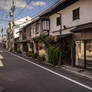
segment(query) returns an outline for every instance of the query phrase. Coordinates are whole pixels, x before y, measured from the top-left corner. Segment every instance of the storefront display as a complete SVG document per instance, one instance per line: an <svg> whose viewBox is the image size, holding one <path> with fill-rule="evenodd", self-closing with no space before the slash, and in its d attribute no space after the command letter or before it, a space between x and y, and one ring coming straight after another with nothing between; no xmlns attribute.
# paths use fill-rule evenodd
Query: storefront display
<svg viewBox="0 0 92 92"><path fill-rule="evenodd" d="M90 41L86 41L86 44L84 44L84 41L78 41L74 42L76 43L76 56L75 65L80 67L84 67L92 69L92 41L88 40ZM85 66L85 64L86 64L86 65Z"/></svg>

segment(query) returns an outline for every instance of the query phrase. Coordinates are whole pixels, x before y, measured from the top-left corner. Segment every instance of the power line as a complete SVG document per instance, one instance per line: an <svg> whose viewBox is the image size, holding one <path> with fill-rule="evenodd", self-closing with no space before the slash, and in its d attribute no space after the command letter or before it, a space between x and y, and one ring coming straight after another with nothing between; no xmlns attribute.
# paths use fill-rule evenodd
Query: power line
<svg viewBox="0 0 92 92"><path fill-rule="evenodd" d="M18 18L27 7L30 3L32 0L29 0L28 4L26 5L25 6L17 15L19 16L14 18Z"/></svg>
<svg viewBox="0 0 92 92"><path fill-rule="evenodd" d="M46 3L50 4L46 7L41 9L39 14L53 6L53 4L57 3L53 1L55 0L51 0ZM30 0L26 6L18 13L18 17L19 17L28 5L29 5L32 0ZM11 20L4 19L0 19L2 21L9 22ZM37 12L33 14L32 17L36 18L38 15L34 17L35 14L39 12ZM57 1L58 1L59 0L57 0ZM4 15L5 15L5 14L4 13Z"/></svg>
<svg viewBox="0 0 92 92"><path fill-rule="evenodd" d="M9 21L11 20L4 19L0 19L0 21Z"/></svg>
<svg viewBox="0 0 92 92"><path fill-rule="evenodd" d="M41 11L42 11L42 12L47 9L51 7L49 6L52 6L52 4L57 3L55 2L53 3L53 0L49 0L51 1L45 0L48 1L47 3L50 4L50 5L40 10L39 13L40 15ZM18 18L26 8L30 3L32 0L30 0L29 4L24 7L21 11L21 13L20 11L18 15L16 16L19 16L15 18ZM33 14L33 16L37 13L39 12L37 12ZM58 0L54 0L56 1ZM33 12L32 11L32 13L33 13Z"/></svg>
<svg viewBox="0 0 92 92"><path fill-rule="evenodd" d="M55 5L58 1L58 0L56 2L50 1L48 2L52 2L54 3L50 3L52 4L40 10L40 14L51 7ZM33 16L37 14L35 13L31 16L31 17L35 18ZM38 14L36 17L39 16ZM41 13L41 11L42 11L42 12Z"/></svg>
<svg viewBox="0 0 92 92"><path fill-rule="evenodd" d="M42 13L44 11L50 7L53 3L52 2L54 1L50 1L48 2L50 5L40 10L39 14L40 14L42 10ZM33 14L30 16L34 18L34 14L35 15L39 12L32 13L34 12L30 12ZM37 14L37 16L38 16L38 15Z"/></svg>

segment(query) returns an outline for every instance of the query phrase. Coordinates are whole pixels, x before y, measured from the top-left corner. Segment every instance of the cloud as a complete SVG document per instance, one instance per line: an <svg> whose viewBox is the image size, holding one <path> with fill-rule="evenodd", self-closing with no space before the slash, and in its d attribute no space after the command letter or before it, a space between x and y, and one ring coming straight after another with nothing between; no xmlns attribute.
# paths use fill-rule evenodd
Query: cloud
<svg viewBox="0 0 92 92"><path fill-rule="evenodd" d="M38 5L42 6L45 6L46 4L46 2L40 1L33 1L31 2L32 6L40 6Z"/></svg>
<svg viewBox="0 0 92 92"><path fill-rule="evenodd" d="M0 0L0 8L7 10L9 10L10 9L12 4L12 0ZM28 5L27 4L24 0L15 0L15 4L16 8L23 8Z"/></svg>
<svg viewBox="0 0 92 92"><path fill-rule="evenodd" d="M31 9L35 7L36 6L40 6L38 5L42 6L45 6L46 4L46 2L42 1L33 1L30 3L31 4L27 6L27 3L26 0L15 0L15 4L16 8L24 8L26 6L28 7L27 8ZM4 9L5 10L9 10L10 9L12 4L12 0L0 0L0 8Z"/></svg>
<svg viewBox="0 0 92 92"><path fill-rule="evenodd" d="M0 8L7 10L9 10L11 6L11 5L10 1L12 0L0 0Z"/></svg>
<svg viewBox="0 0 92 92"><path fill-rule="evenodd" d="M24 0L15 0L15 6L18 8L23 8L28 5L27 4Z"/></svg>

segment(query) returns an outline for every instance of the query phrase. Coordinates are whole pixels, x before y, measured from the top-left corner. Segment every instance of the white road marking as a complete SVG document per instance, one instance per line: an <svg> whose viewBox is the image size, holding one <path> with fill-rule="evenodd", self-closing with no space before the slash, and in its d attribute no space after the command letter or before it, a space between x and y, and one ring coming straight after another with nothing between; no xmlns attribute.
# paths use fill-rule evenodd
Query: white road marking
<svg viewBox="0 0 92 92"><path fill-rule="evenodd" d="M60 74L51 70L40 65L28 60L24 58L9 52L7 52L14 56L18 57L19 58L32 64L45 70L58 76L72 82L83 87L92 91L92 87L90 87L81 83L74 80L70 78Z"/></svg>

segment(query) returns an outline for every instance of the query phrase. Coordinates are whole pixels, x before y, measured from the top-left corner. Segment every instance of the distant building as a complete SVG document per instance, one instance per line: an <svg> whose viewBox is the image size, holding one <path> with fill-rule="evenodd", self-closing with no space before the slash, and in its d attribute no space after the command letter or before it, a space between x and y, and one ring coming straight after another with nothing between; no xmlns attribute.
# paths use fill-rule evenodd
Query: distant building
<svg viewBox="0 0 92 92"><path fill-rule="evenodd" d="M7 43L7 35L5 33L2 37L2 45L5 49L7 45L6 41Z"/></svg>
<svg viewBox="0 0 92 92"><path fill-rule="evenodd" d="M0 44L2 41L2 33L0 31Z"/></svg>
<svg viewBox="0 0 92 92"><path fill-rule="evenodd" d="M13 23L11 20L9 23L7 30L7 49L10 51L14 50L12 49L17 49L17 42L19 37L19 33L20 29L29 23L31 23L29 22L33 19L28 16L26 17L22 18L14 21L14 33L13 33L12 29L13 31ZM13 43L13 42L14 42L15 43ZM13 45L14 44L14 47Z"/></svg>
<svg viewBox="0 0 92 92"><path fill-rule="evenodd" d="M29 22L33 19L28 16L17 20L15 20L15 22L14 33L14 37L15 39L19 37L19 31L21 28L29 23L31 23Z"/></svg>

